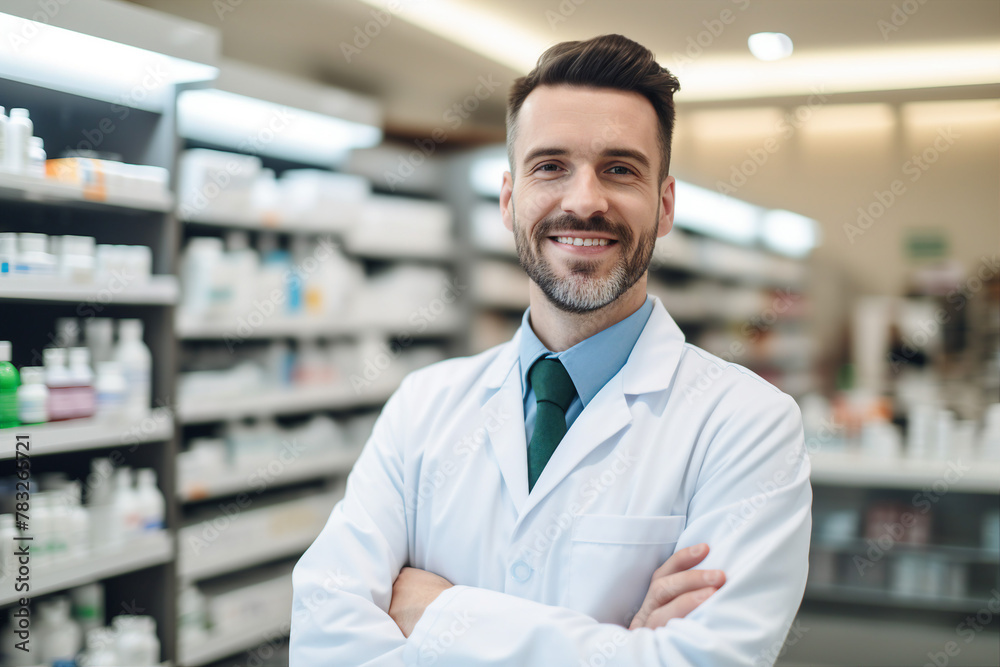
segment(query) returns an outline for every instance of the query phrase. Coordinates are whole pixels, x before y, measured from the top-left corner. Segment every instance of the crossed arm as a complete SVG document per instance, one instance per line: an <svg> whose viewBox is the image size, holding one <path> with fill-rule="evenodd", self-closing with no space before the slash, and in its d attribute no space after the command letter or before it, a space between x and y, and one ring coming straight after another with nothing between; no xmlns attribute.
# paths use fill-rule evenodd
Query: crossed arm
<svg viewBox="0 0 1000 667"><path fill-rule="evenodd" d="M677 551L653 573L649 589L639 610L632 620L628 630L663 627L671 619L684 617L708 598L724 584L725 576L721 570L697 570L691 569L708 555L708 545L700 544ZM394 582L388 614L399 627L405 637L409 638L427 607L444 591L452 587L451 583L438 575L418 568L404 567Z"/></svg>
<svg viewBox="0 0 1000 667"><path fill-rule="evenodd" d="M628 628L600 622L580 612L489 589L451 583L430 573L405 568L410 559L401 447L408 424L399 416L420 411L400 409L398 393L389 403L349 478L346 497L334 510L326 527L295 568L290 667L336 664L394 667L430 664L439 667L490 665L576 667L580 664L739 667L771 664L793 619L804 587L809 536L808 460L801 453L801 425L797 412L772 404L720 425L718 437L747 444L737 451L723 449L702 464L699 489L692 495L677 552L653 574L645 599ZM710 568L725 567L726 576L715 583L704 578L714 571L691 569L702 561ZM709 544L713 551L696 554L697 548Z"/></svg>

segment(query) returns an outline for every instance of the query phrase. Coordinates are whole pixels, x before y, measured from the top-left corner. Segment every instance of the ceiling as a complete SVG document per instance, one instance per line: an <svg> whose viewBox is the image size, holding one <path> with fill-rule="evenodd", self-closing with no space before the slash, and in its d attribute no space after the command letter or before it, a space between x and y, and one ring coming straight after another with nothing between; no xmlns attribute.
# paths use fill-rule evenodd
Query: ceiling
<svg viewBox="0 0 1000 667"><path fill-rule="evenodd" d="M131 0L139 4L205 24L221 31L223 56L371 96L383 106L387 139L403 140L383 150L389 163L444 131L448 138L440 151L502 141L506 91L549 44L619 32L647 46L681 79L672 169L678 178L766 208L791 210L820 222L823 244L812 254L809 267L827 277L815 284L828 286L821 310L832 318L832 303L852 289L860 293L901 294L907 289L909 238L931 230L946 237L950 256L974 272L982 266L983 252L998 248L1000 159L1000 0L211 0ZM747 53L746 37L759 31L782 31L795 40L794 56L775 63L760 63ZM782 67L806 71L795 90L762 94L763 86ZM863 239L848 232L886 197L888 188L904 192L875 222L866 222ZM449 114L486 80L491 88L456 128ZM707 71L719 79L730 100L696 95ZM863 88L856 83L887 63L894 69L886 84ZM847 82L815 99L801 84ZM694 51L693 66L682 60Z"/></svg>
<svg viewBox="0 0 1000 667"><path fill-rule="evenodd" d="M371 95L383 104L387 134L402 137L427 136L432 129L443 125L452 106L468 97L482 78L498 84L452 138L454 144L502 140L505 92L512 80L523 73L513 61L530 62L539 54L515 52L502 63L439 35L447 20L424 21L425 28L407 20L446 2L482 14L483 22L513 29L533 47L610 32L622 33L651 48L666 67L682 62L685 52L709 59L732 57L750 59L745 42L750 34L762 31L784 31L795 41L795 57L832 52L847 55L858 49L870 54L902 54L910 49L1000 42L1000 0L547 0L369 0L371 4L353 0L133 0L140 4L216 27L221 31L224 56ZM844 101L903 101L997 96L994 86L938 86L879 94L844 95ZM741 99L706 104L710 106L753 105L751 100ZM375 6L389 8L377 23ZM684 105L683 77L677 103Z"/></svg>

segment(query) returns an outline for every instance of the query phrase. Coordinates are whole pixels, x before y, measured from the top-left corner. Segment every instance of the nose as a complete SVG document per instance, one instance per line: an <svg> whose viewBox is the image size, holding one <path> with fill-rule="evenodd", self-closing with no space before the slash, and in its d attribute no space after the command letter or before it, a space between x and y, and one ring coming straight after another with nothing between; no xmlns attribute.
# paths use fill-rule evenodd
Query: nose
<svg viewBox="0 0 1000 667"><path fill-rule="evenodd" d="M571 177L565 180L566 186L562 199L562 211L576 216L581 219L586 220L595 215L603 215L607 213L608 203L602 182L596 173L589 169L578 169Z"/></svg>

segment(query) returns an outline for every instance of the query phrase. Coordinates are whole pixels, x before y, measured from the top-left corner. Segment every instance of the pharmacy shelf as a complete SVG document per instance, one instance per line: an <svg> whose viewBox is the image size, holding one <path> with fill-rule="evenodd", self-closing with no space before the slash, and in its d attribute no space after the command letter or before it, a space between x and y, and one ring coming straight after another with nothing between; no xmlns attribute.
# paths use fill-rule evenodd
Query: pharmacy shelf
<svg viewBox="0 0 1000 667"><path fill-rule="evenodd" d="M48 301L61 302L77 302L102 306L110 304L172 305L177 302L179 291L177 278L169 275L154 275L142 284L122 284L116 280L110 281L107 285L97 284L68 285L65 280L53 277L5 277L0 280L0 300Z"/></svg>
<svg viewBox="0 0 1000 667"><path fill-rule="evenodd" d="M332 320L313 318L291 318L271 317L256 326L247 324L243 326L237 318L231 321L195 321L178 316L176 330L178 338L191 340L208 339L232 339L236 340L290 337L307 339L311 338L338 337L354 334L358 331L358 326L346 319Z"/></svg>
<svg viewBox="0 0 1000 667"><path fill-rule="evenodd" d="M477 255L487 259L505 261L516 264L519 260L515 247L511 246L495 246L476 243L474 250Z"/></svg>
<svg viewBox="0 0 1000 667"><path fill-rule="evenodd" d="M322 456L303 457L283 466L279 475L268 476L268 488L275 488L306 480L323 478L339 473L349 472L360 454L360 448L333 452ZM194 502L249 491L253 488L249 479L262 474L258 466L243 469L214 472L210 478L202 479L178 479L178 496L182 502Z"/></svg>
<svg viewBox="0 0 1000 667"><path fill-rule="evenodd" d="M955 562L1000 564L1000 552L978 547L936 544L920 545L897 541L893 541L889 556L900 555L925 555L929 557L944 558ZM814 538L811 544L812 551L821 551L841 553L863 553L871 547L870 541L863 539L855 539L843 541L822 541Z"/></svg>
<svg viewBox="0 0 1000 667"><path fill-rule="evenodd" d="M378 405L386 401L399 384L401 378L394 376L387 380L378 379L358 393L347 383L313 386L217 399L203 396L189 397L180 396L178 408L179 419L185 424L205 423L250 417L266 417L323 410L333 410Z"/></svg>
<svg viewBox="0 0 1000 667"><path fill-rule="evenodd" d="M839 486L916 489L937 483L946 485L949 491L986 494L1000 494L1000 462L982 461L960 457L950 460L932 460L893 458L875 458L852 452L823 453L810 454L812 470L811 481L815 484Z"/></svg>
<svg viewBox="0 0 1000 667"><path fill-rule="evenodd" d="M114 550L107 549L93 552L84 558L64 560L36 565L31 568L29 597L33 598L50 593L90 583L122 574L169 562L173 559L173 539L167 531L159 531L127 542L125 548ZM12 604L26 593L13 591L11 586L5 585L0 597L0 606Z"/></svg>
<svg viewBox="0 0 1000 667"><path fill-rule="evenodd" d="M213 634L199 647L189 649L183 646L177 663L183 667L197 667L218 661L228 656L243 652L274 638L287 636L290 631L290 621L286 615L260 624L245 627L233 632L221 634Z"/></svg>
<svg viewBox="0 0 1000 667"><path fill-rule="evenodd" d="M58 181L11 173L0 173L0 199L11 201L24 201L67 206L78 208L125 209L144 211L166 212L173 208L173 196L167 191L156 197L137 197L126 195L114 195L107 197L96 197L91 193L84 191L82 186Z"/></svg>
<svg viewBox="0 0 1000 667"><path fill-rule="evenodd" d="M313 543L322 528L322 522L309 526L311 530L301 530L291 535L282 535L278 538L258 540L251 546L242 545L238 548L221 548L215 542L210 550L192 557L187 557L182 554L178 561L177 574L182 581L192 582L238 571L284 557L300 555Z"/></svg>
<svg viewBox="0 0 1000 667"><path fill-rule="evenodd" d="M796 291L801 290L805 282L807 270L806 265L802 260L781 256L758 247L746 247L738 244L679 231L662 238L654 251L650 267L651 273L681 273L696 277L763 287L780 288L789 288Z"/></svg>
<svg viewBox="0 0 1000 667"><path fill-rule="evenodd" d="M485 310L497 310L509 313L513 313L522 314L524 310L528 308L529 304L526 293L523 297L514 295L506 296L498 295L478 295L475 299L475 306L480 309Z"/></svg>
<svg viewBox="0 0 1000 667"><path fill-rule="evenodd" d="M176 331L179 338L189 340L232 339L236 340L286 338L311 339L366 335L378 335L389 336L406 333L413 337L432 337L458 333L461 322L455 317L442 317L430 322L423 321L424 328L419 329L411 322L402 320L393 322L347 318L335 320L312 318L285 318L275 317L268 319L256 326L229 321L199 322L178 318Z"/></svg>
<svg viewBox="0 0 1000 667"><path fill-rule="evenodd" d="M454 242L444 241L431 246L407 245L392 243L382 238L378 243L367 241L352 241L349 236L345 243L345 251L351 255L367 259L388 260L402 260L411 259L444 262L457 261L458 247Z"/></svg>
<svg viewBox="0 0 1000 667"><path fill-rule="evenodd" d="M34 456L109 447L164 441L172 438L174 430L173 415L168 408L158 408L151 411L149 415L141 420L129 421L114 421L95 419L72 420L6 429L0 432L0 460L14 458L16 437L27 435L30 443L29 455Z"/></svg>
<svg viewBox="0 0 1000 667"><path fill-rule="evenodd" d="M342 480L329 491L304 496L252 510L253 498L231 511L220 513L181 528L178 535L179 545L177 564L178 577L183 581L195 581L233 572L278 559L301 555L320 533L336 503L343 498L346 483Z"/></svg>
<svg viewBox="0 0 1000 667"><path fill-rule="evenodd" d="M801 291L805 279L803 267L794 267L795 260L771 257L763 251L741 248L740 252L760 253L762 257L761 266L751 271L729 268L722 261L709 265L699 260L697 249L689 250L683 254L657 250L654 254L650 266L651 275L657 276L661 274L667 278L679 273L698 278L740 283L762 288L788 288L794 291ZM476 242L474 250L481 258L517 263L518 259L516 249L510 246L492 245ZM722 247L729 245L722 241L709 240L708 243Z"/></svg>
<svg viewBox="0 0 1000 667"><path fill-rule="evenodd" d="M835 584L818 584L808 583L804 594L808 599L894 607L901 607L961 612L975 612L984 608L988 602L988 598L931 596L923 595L909 595L883 589Z"/></svg>
<svg viewBox="0 0 1000 667"><path fill-rule="evenodd" d="M263 540L253 548L225 551L212 556L206 556L194 562L181 558L178 567L178 577L185 581L195 581L233 572L281 558L302 554L312 544L319 532L318 528L316 531L276 540Z"/></svg>
<svg viewBox="0 0 1000 667"><path fill-rule="evenodd" d="M197 214L181 218L181 223L253 231L271 231L280 233L314 235L340 234L343 230L337 226L332 226L325 227L314 224L283 220L277 216L243 216L214 211L204 211Z"/></svg>

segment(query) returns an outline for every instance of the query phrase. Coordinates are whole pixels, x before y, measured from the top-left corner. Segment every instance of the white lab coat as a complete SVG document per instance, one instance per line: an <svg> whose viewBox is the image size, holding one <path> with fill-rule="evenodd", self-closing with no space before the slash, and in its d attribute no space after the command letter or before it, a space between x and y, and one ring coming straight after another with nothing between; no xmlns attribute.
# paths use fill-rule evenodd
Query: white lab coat
<svg viewBox="0 0 1000 667"><path fill-rule="evenodd" d="M438 363L409 375L387 403L349 479L345 498L335 507L324 530L295 567L290 667L382 665L564 667L627 665L716 667L772 664L804 593L811 522L811 490L799 411L792 399L742 367L721 360L689 344L658 300L627 362L574 421L529 495L517 333L512 341L475 356ZM710 556L698 567L724 569L728 578L721 590L686 617L656 629L626 630L646 593L652 574L675 550L703 542L710 544ZM394 580L405 564L433 572L456 584L433 601L407 639L387 614Z"/></svg>

